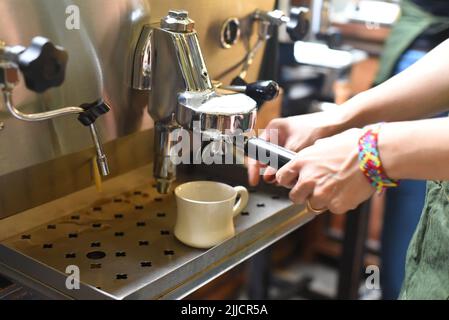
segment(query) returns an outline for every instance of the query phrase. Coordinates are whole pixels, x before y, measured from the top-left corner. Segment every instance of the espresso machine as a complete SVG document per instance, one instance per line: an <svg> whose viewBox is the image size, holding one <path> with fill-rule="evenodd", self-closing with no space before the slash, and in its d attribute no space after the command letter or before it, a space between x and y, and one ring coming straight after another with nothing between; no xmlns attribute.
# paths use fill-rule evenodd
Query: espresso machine
<svg viewBox="0 0 449 320"><path fill-rule="evenodd" d="M209 173L188 173L178 177L170 155L177 129L226 140L244 135L244 152L251 146L281 154L281 165L294 155L255 137L252 133L257 117L258 106L276 97L279 89L275 82L258 78L265 42L276 26L287 25L292 39L299 39L307 33L308 11L296 8L290 14L274 9L274 0L261 0L255 3L236 0L216 1L84 0L59 1L45 0L2 0L0 10L9 14L0 22L0 87L4 101L0 106L0 275L26 291L43 297L78 299L164 299L181 298L312 219L313 215L300 206L292 205L283 190L253 190L248 208L236 222L238 231L235 237L205 252L184 246L175 239L172 232L176 213L171 187L183 181L243 176L244 168L222 169Z"/></svg>

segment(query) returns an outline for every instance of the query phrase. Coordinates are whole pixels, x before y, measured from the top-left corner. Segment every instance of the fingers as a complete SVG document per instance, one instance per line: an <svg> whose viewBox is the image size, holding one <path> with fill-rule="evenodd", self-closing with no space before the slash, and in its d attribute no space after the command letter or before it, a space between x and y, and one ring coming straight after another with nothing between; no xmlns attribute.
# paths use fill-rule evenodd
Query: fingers
<svg viewBox="0 0 449 320"><path fill-rule="evenodd" d="M303 181L300 177L298 181L296 184L292 189L289 194L291 201L295 203L304 204L313 192L315 185L314 181L310 180Z"/></svg>
<svg viewBox="0 0 449 320"><path fill-rule="evenodd" d="M312 193L308 200L311 207L317 211L325 211L329 209L330 201L329 194L319 189L314 189Z"/></svg>
<svg viewBox="0 0 449 320"><path fill-rule="evenodd" d="M263 178L265 182L270 183L275 183L276 181L276 169L275 169L271 167L266 167L265 172L264 170Z"/></svg>
<svg viewBox="0 0 449 320"><path fill-rule="evenodd" d="M252 186L257 186L260 180L261 169L267 166L263 164L254 159L248 158L248 174L249 184ZM267 141L278 141L278 129L283 119L273 119L262 132L258 137ZM275 176L276 170L272 168L266 168L263 177L264 181L271 183L275 183Z"/></svg>
<svg viewBox="0 0 449 320"><path fill-rule="evenodd" d="M297 157L289 162L277 171L276 175L276 179L277 181L280 185L288 188L293 186L296 182L298 179L300 170L302 165L301 160Z"/></svg>
<svg viewBox="0 0 449 320"><path fill-rule="evenodd" d="M250 186L254 186L258 185L260 178L260 163L256 160L249 158L248 159L248 178Z"/></svg>

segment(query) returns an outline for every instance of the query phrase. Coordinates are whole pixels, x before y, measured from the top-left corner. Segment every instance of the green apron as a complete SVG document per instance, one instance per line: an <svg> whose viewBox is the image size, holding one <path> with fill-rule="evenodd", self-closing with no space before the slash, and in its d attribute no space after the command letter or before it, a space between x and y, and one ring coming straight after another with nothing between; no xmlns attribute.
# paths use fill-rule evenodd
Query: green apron
<svg viewBox="0 0 449 320"><path fill-rule="evenodd" d="M424 11L418 6L408 0L402 0L401 5L401 17L395 24L385 44L385 47L381 58L379 71L375 80L375 84L380 84L392 76L393 70L397 62L400 57L418 36L431 26L437 29L442 28L440 30L449 29L449 17L438 17Z"/></svg>
<svg viewBox="0 0 449 320"><path fill-rule="evenodd" d="M425 204L418 226L412 239L407 252L406 265L406 274L401 292L400 299L449 299L449 192L449 182L429 181L427 184L427 188Z"/></svg>
<svg viewBox="0 0 449 320"><path fill-rule="evenodd" d="M405 277L400 297L402 299L449 299L449 182L439 182L429 181L427 185L426 202L420 220L407 252ZM379 84L391 77L399 58L419 35L429 28L440 30L449 29L449 17L440 17L434 16L424 11L418 6L408 0L402 0L401 5L401 17L395 25L387 41L381 58L379 71L374 84Z"/></svg>

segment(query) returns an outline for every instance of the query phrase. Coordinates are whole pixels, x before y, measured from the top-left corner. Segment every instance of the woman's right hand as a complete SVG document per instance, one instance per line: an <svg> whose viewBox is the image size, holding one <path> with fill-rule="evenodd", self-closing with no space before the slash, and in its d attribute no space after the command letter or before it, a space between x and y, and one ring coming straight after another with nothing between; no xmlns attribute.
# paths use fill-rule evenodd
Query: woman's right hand
<svg viewBox="0 0 449 320"><path fill-rule="evenodd" d="M345 129L341 127L341 113L342 112L328 111L290 117L273 119L267 126L263 132L259 137L265 140L275 143L288 149L297 152L313 144L316 140L333 135ZM258 184L260 179L260 169L264 166L257 161L252 159L248 159L248 173L250 185L254 186ZM265 181L269 183L274 181L276 170L272 168L266 168L263 177Z"/></svg>

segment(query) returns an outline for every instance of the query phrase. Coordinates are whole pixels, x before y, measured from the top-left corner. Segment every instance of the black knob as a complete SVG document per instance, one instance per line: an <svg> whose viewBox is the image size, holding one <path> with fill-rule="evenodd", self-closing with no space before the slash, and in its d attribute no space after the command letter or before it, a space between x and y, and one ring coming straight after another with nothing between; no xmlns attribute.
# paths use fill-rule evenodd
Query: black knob
<svg viewBox="0 0 449 320"><path fill-rule="evenodd" d="M272 100L278 96L280 89L278 83L270 80L264 81L258 81L253 83L247 84L245 94L252 98L259 104L263 103L263 102Z"/></svg>
<svg viewBox="0 0 449 320"><path fill-rule="evenodd" d="M320 40L324 41L329 47L330 48L338 48L342 46L343 42L343 36L341 32L338 28L334 27L330 27L325 33L320 33L316 35L317 39Z"/></svg>
<svg viewBox="0 0 449 320"><path fill-rule="evenodd" d="M302 7L293 7L290 11L290 19L287 25L287 31L292 41L299 41L305 38L309 31L310 27L310 18L309 9Z"/></svg>
<svg viewBox="0 0 449 320"><path fill-rule="evenodd" d="M68 57L67 53L63 48L54 45L47 39L43 37L35 37L32 41L30 46L18 55L18 64L20 69L24 76L27 88L36 92L40 93L52 87L60 86L63 82L65 77L65 73Z"/></svg>
<svg viewBox="0 0 449 320"><path fill-rule="evenodd" d="M109 112L110 108L108 104L101 99L99 99L91 103L85 103L79 106L85 111L79 114L78 119L83 125L88 126L89 126L95 122L97 118Z"/></svg>

